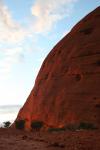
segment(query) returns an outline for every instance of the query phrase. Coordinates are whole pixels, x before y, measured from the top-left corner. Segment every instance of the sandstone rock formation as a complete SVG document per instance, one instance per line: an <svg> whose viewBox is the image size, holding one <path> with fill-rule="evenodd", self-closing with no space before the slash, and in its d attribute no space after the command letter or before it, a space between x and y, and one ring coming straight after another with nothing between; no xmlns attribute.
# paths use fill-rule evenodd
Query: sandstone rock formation
<svg viewBox="0 0 100 150"><path fill-rule="evenodd" d="M84 18L72 29L70 33L63 38L53 49L48 55L44 61L42 66L36 79L35 85L30 94L26 102L20 111L17 117L17 120L22 119L26 119L26 128L30 128L30 124L32 120L39 120L43 121L46 125L56 127L62 127L68 124L75 124L86 121L99 125L100 123L100 7L99 7Z"/></svg>

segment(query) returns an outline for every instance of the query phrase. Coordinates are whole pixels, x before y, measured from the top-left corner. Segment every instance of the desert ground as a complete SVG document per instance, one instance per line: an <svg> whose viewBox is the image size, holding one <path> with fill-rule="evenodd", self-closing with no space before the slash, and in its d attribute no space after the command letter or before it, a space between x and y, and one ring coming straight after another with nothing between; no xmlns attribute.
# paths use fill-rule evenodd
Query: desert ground
<svg viewBox="0 0 100 150"><path fill-rule="evenodd" d="M8 129L0 128L0 150L100 150L100 130L86 131L87 130L79 131L69 131L51 132L37 132L33 131L29 132L30 131L25 131L13 129Z"/></svg>

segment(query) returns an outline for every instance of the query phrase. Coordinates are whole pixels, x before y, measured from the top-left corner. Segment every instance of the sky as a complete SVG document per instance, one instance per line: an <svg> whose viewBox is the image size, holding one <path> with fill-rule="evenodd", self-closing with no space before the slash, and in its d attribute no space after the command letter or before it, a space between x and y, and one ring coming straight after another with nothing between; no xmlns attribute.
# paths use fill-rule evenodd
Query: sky
<svg viewBox="0 0 100 150"><path fill-rule="evenodd" d="M43 61L47 55L57 42L63 38L80 19L100 5L100 0L0 0L0 105L23 105L25 102L30 92L34 85L36 77L38 73Z"/></svg>

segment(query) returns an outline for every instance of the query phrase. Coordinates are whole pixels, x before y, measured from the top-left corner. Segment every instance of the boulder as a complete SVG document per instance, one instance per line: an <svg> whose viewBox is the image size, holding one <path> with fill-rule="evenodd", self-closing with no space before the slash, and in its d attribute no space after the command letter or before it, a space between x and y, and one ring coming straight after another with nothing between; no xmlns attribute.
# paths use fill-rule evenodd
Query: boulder
<svg viewBox="0 0 100 150"><path fill-rule="evenodd" d="M50 127L63 127L70 124L78 124L81 122L87 122L92 123L98 126L100 123L100 7L99 7L85 17L77 24L72 29L51 51L46 58L43 63L38 74L36 79L35 84L31 92L24 105L19 112L16 120L26 120L25 128L30 129L32 120L44 121L45 126Z"/></svg>

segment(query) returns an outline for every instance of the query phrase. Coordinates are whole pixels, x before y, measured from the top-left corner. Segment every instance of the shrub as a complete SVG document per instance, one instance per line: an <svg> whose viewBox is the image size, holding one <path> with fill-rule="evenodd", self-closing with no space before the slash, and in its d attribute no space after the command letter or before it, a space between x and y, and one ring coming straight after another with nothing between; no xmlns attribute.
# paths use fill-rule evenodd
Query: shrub
<svg viewBox="0 0 100 150"><path fill-rule="evenodd" d="M85 122L81 122L79 126L79 129L87 129L88 130L95 129L97 128L93 125L95 124Z"/></svg>
<svg viewBox="0 0 100 150"><path fill-rule="evenodd" d="M7 122L3 122L5 128L9 128L11 124L11 122L9 121L5 121Z"/></svg>
<svg viewBox="0 0 100 150"><path fill-rule="evenodd" d="M16 121L15 122L15 127L18 129L24 129L25 127L25 120L18 120Z"/></svg>
<svg viewBox="0 0 100 150"><path fill-rule="evenodd" d="M40 130L43 126L43 122L41 121L32 121L31 126L32 129Z"/></svg>
<svg viewBox="0 0 100 150"><path fill-rule="evenodd" d="M49 128L48 131L50 132L54 132L65 131L67 129L63 128Z"/></svg>
<svg viewBox="0 0 100 150"><path fill-rule="evenodd" d="M77 130L77 125L75 124L70 124L66 126L66 130L74 131Z"/></svg>

